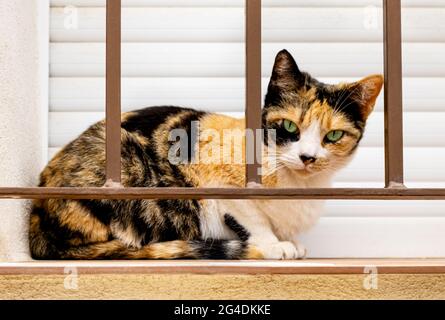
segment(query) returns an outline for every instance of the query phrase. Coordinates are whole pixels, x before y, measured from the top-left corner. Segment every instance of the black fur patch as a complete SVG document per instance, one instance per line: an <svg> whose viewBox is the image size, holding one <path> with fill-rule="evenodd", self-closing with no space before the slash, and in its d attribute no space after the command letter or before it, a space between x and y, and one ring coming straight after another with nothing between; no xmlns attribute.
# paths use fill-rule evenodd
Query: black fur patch
<svg viewBox="0 0 445 320"><path fill-rule="evenodd" d="M329 86L324 85L318 87L316 92L317 98L321 101L326 101L330 106L336 110L340 111L344 114L356 125L357 129L362 130L364 125L365 120L361 112L361 108L354 95L353 89L344 89L346 90L333 89Z"/></svg>
<svg viewBox="0 0 445 320"><path fill-rule="evenodd" d="M186 110L192 110L178 107L170 106L160 106L156 107L150 107L134 111L134 115L130 116L126 120L122 122L121 127L126 130L130 132L138 132L142 135L148 138L151 138L153 133L159 126L165 122L167 118L173 116L182 112Z"/></svg>
<svg viewBox="0 0 445 320"><path fill-rule="evenodd" d="M250 238L250 234L243 226L238 223L234 217L229 214L225 214L224 217L225 224L238 236L241 241L246 242Z"/></svg>

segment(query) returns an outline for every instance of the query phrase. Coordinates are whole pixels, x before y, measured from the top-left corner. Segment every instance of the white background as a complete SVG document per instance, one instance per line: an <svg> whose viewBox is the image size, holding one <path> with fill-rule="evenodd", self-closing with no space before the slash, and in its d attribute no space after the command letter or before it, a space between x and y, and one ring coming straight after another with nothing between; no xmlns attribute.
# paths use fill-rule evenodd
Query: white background
<svg viewBox="0 0 445 320"><path fill-rule="evenodd" d="M177 105L241 115L244 105L244 14L243 0L123 0L123 77L122 81L123 109L130 110L152 105ZM267 84L275 54L282 48L289 49L302 69L327 82L355 80L370 74L383 72L382 16L381 1L369 0L263 0L263 88ZM403 35L405 131L405 167L406 185L413 187L445 187L445 0L404 0L403 5ZM49 156L96 121L104 117L105 19L104 0L52 0L50 39ZM422 257L445 256L445 202L331 201L317 227L303 238L311 257ZM366 135L353 163L337 176L335 186L383 187L384 173L383 142L383 101L382 96L368 124ZM77 28L68 28L73 13L77 14Z"/></svg>

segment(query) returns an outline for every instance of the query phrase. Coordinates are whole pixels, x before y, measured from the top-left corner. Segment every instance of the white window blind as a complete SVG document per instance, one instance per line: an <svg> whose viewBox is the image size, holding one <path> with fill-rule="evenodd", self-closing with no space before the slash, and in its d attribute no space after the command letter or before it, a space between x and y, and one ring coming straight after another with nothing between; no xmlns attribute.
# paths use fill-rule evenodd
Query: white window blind
<svg viewBox="0 0 445 320"><path fill-rule="evenodd" d="M244 109L244 0L123 0L122 61L122 106L124 111L155 105L177 105L241 116ZM301 68L323 81L332 82L355 80L373 73L383 73L382 14L381 0L263 0L263 88L265 92L275 54L284 47L293 54ZM445 187L445 0L404 0L403 5L403 18L405 161L406 185L413 187ZM48 152L50 156L94 122L104 118L105 98L105 0L52 0L51 14L49 136ZM445 202L407 201L329 201L322 219L316 228L302 238L312 257L445 257ZM335 187L382 187L384 179L383 126L383 96L381 96L374 113L369 120L365 136L353 162L336 177Z"/></svg>

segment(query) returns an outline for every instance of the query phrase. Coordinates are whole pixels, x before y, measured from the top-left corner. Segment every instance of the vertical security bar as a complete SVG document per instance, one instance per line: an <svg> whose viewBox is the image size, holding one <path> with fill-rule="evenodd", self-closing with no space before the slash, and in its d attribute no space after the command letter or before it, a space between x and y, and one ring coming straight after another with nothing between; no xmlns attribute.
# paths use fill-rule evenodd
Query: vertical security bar
<svg viewBox="0 0 445 320"><path fill-rule="evenodd" d="M106 15L106 171L107 185L119 184L121 181L121 92L121 0L107 0Z"/></svg>
<svg viewBox="0 0 445 320"><path fill-rule="evenodd" d="M401 0L383 0L384 16L384 57L385 79L384 99L385 127L385 184L387 188L396 187L403 187L404 180L403 171L403 112L402 89L402 47L401 24Z"/></svg>
<svg viewBox="0 0 445 320"><path fill-rule="evenodd" d="M262 126L261 108L262 104L261 83L261 0L246 0L246 19L245 23L246 33L245 41L246 45L246 104L245 108L246 126L247 131L251 131L253 135L247 132L246 137L246 183L261 183L261 175L258 173L261 166L261 145L259 141L256 141L256 134Z"/></svg>

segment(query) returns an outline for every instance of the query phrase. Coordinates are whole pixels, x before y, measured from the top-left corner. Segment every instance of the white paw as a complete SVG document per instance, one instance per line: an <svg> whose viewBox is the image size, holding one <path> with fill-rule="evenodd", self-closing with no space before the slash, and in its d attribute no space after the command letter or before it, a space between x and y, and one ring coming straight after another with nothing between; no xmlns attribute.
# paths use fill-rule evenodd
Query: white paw
<svg viewBox="0 0 445 320"><path fill-rule="evenodd" d="M304 245L302 245L298 243L299 244L295 244L296 247L298 252L298 257L299 259L303 259L305 258L307 254L307 250Z"/></svg>
<svg viewBox="0 0 445 320"><path fill-rule="evenodd" d="M296 246L292 242L279 242L270 244L262 245L256 245L260 249L264 256L264 259L277 260L287 260L298 259L304 257L300 253ZM301 253L305 253L305 249Z"/></svg>

